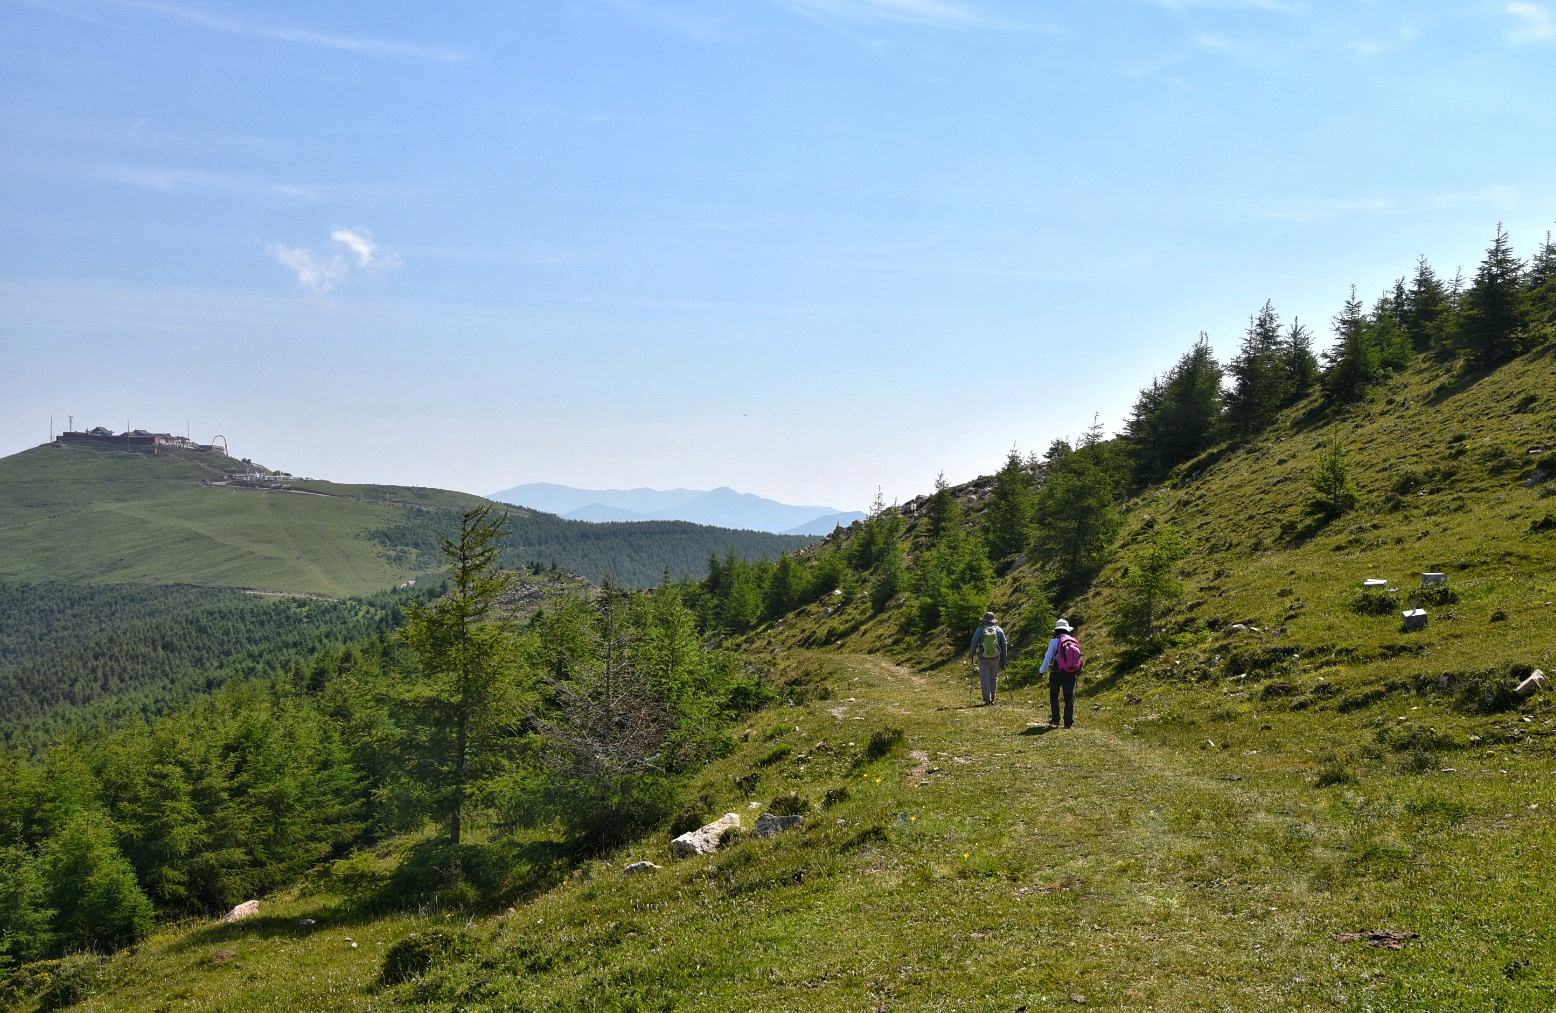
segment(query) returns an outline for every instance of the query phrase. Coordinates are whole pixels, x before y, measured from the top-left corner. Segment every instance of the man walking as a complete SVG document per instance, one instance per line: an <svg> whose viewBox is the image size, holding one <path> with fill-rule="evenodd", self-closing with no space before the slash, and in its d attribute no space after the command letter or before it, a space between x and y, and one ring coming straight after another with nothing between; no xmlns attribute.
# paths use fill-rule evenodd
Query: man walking
<svg viewBox="0 0 1556 1013"><path fill-rule="evenodd" d="M1051 714L1050 726L1057 727L1060 723L1060 697L1062 692L1064 702L1063 727L1069 728L1073 725L1074 695L1078 678L1083 666L1083 658L1078 641L1072 636L1073 628L1065 619L1059 619L1055 625L1054 634L1045 654L1039 674L1049 674Z"/></svg>
<svg viewBox="0 0 1556 1013"><path fill-rule="evenodd" d="M1005 631L997 625L994 612L985 612L982 623L974 632L970 647L970 652L978 669L984 705L994 704L997 688L998 674L1005 669L1008 659L1008 645Z"/></svg>

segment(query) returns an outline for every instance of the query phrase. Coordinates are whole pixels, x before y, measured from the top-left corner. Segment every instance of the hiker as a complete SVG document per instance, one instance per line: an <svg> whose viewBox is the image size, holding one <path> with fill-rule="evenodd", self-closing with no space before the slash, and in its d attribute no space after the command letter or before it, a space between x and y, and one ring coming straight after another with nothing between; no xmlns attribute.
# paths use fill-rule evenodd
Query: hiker
<svg viewBox="0 0 1556 1013"><path fill-rule="evenodd" d="M1072 634L1074 630L1066 620L1060 619L1055 623L1054 634L1045 654L1039 674L1049 674L1051 714L1050 727L1057 727L1060 723L1060 696L1062 691L1064 701L1063 728L1071 728L1073 723L1074 694L1083 662L1083 658L1078 641Z"/></svg>
<svg viewBox="0 0 1556 1013"><path fill-rule="evenodd" d="M984 705L995 703L998 675L1006 666L1008 659L1008 646L1006 634L997 624L995 614L990 610L983 617L982 623L974 632L971 643L970 652L977 667L981 683Z"/></svg>

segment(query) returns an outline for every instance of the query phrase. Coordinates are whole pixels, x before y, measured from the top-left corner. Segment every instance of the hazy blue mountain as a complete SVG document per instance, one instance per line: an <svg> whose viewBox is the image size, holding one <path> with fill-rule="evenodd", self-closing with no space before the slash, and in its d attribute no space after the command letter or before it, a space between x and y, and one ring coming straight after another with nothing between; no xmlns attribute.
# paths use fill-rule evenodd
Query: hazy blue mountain
<svg viewBox="0 0 1556 1013"><path fill-rule="evenodd" d="M705 494L702 490L675 489L666 491L643 488L627 490L586 490L548 483L530 483L492 494L489 498L546 512L566 516L589 506L608 507L641 515L634 517L590 517L578 519L619 520L666 519L661 515Z"/></svg>
<svg viewBox="0 0 1556 1013"><path fill-rule="evenodd" d="M837 524L846 525L865 516L858 512L841 512L830 506L794 506L724 487L711 490L657 490L645 488L626 490L584 490L548 483L530 483L492 494L491 499L528 507L572 519L596 522L682 520L705 525L778 533L829 534Z"/></svg>

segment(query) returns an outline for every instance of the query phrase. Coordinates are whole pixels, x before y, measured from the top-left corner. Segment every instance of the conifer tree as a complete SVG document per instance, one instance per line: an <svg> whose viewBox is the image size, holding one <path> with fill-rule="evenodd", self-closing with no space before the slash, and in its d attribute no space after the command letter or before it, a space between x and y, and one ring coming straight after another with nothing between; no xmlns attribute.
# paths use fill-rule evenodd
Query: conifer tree
<svg viewBox="0 0 1556 1013"><path fill-rule="evenodd" d="M1279 317L1268 300L1258 313L1251 318L1238 354L1226 367L1234 383L1227 397L1226 415L1228 426L1235 435L1245 438L1267 426L1287 401Z"/></svg>
<svg viewBox="0 0 1556 1013"><path fill-rule="evenodd" d="M502 744L519 718L513 678L513 649L508 622L499 602L512 585L512 575L498 569L506 518L483 506L463 512L457 538L442 538L441 550L447 562L449 589L433 602L410 605L401 638L419 659L421 677L409 688L404 700L413 732L408 742L412 775L428 796L433 811L446 826L451 845L461 844L466 811L473 790L497 771Z"/></svg>
<svg viewBox="0 0 1556 1013"><path fill-rule="evenodd" d="M1404 325L1407 336L1415 351L1423 352L1442 347L1445 342L1445 328L1449 307L1448 292L1423 255L1419 259L1410 287L1405 296Z"/></svg>
<svg viewBox="0 0 1556 1013"><path fill-rule="evenodd" d="M942 471L938 474L934 484L935 491L929 498L924 507L926 533L931 540L939 540L949 531L955 530L959 531L963 523L962 510Z"/></svg>
<svg viewBox="0 0 1556 1013"><path fill-rule="evenodd" d="M1286 405L1294 404L1306 397L1317 387L1320 375L1318 361L1312 349L1312 338L1310 332L1294 318L1282 343L1281 355L1286 393L1284 401Z"/></svg>
<svg viewBox="0 0 1556 1013"><path fill-rule="evenodd" d="M1325 352L1326 368L1324 379L1326 393L1331 400L1344 403L1360 398L1377 376L1381 368L1378 354L1371 337L1369 323L1353 288L1341 312L1335 319L1336 345Z"/></svg>
<svg viewBox="0 0 1556 1013"><path fill-rule="evenodd" d="M990 556L997 561L1009 559L1024 551L1028 540L1034 503L1030 476L1018 451L1013 447L1008 454L1005 464L995 476L995 482L985 517L985 538Z"/></svg>
<svg viewBox="0 0 1556 1013"><path fill-rule="evenodd" d="M1360 500L1350 475L1350 461L1347 447L1340 437L1332 435L1325 453L1316 466L1308 472L1307 478L1314 495L1306 503L1306 511L1323 521L1333 520L1353 510Z"/></svg>
<svg viewBox="0 0 1556 1013"><path fill-rule="evenodd" d="M1113 632L1123 640L1136 643L1147 643L1155 639L1158 632L1157 625L1163 613L1184 591L1176 575L1177 566L1187 554L1187 544L1176 530L1166 525L1153 526L1145 546L1134 556L1127 575L1122 580L1123 595Z"/></svg>
<svg viewBox="0 0 1556 1013"><path fill-rule="evenodd" d="M1072 450L1066 441L1055 441L1045 458L1047 475L1037 503L1033 554L1054 569L1061 592L1075 593L1096 567L1118 527L1113 479L1094 451L1099 444L1093 437L1078 450Z"/></svg>
<svg viewBox="0 0 1556 1013"><path fill-rule="evenodd" d="M111 823L100 811L87 810L76 814L44 848L41 855L48 906L56 912L52 930L60 943L71 949L114 949L137 941L149 933L154 923L154 907L137 883L133 869L114 843Z"/></svg>
<svg viewBox="0 0 1556 1013"><path fill-rule="evenodd" d="M1470 368L1478 369L1493 366L1512 358L1518 353L1520 332L1525 322L1521 297L1523 265L1513 252L1509 236L1499 222L1495 238L1464 297L1454 345Z"/></svg>
<svg viewBox="0 0 1556 1013"><path fill-rule="evenodd" d="M1164 379L1155 380L1141 392L1125 430L1125 438L1133 464L1134 481L1144 483L1157 480L1177 465L1194 457L1210 447L1216 438L1222 415L1222 369L1213 356L1207 336L1202 332L1193 348L1183 355Z"/></svg>

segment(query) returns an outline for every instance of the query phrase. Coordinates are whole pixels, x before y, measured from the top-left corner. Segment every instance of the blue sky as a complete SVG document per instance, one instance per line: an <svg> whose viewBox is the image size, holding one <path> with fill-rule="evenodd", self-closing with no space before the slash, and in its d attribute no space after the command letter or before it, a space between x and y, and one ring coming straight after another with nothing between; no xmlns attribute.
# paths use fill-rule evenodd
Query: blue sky
<svg viewBox="0 0 1556 1013"><path fill-rule="evenodd" d="M1525 257L1556 220L1556 2L1132 0L1022 4L990 0L539 0L529 3L209 3L192 0L0 0L0 454L44 441L49 420L223 434L239 454L302 474L489 491L536 480L584 486L733 487L791 501L861 508L881 486L888 501L993 470L1011 445L1037 450L1100 419L1115 430L1141 387L1206 331L1224 357L1265 299L1324 334L1353 282L1369 300L1425 254L1443 275L1472 271L1501 220Z"/></svg>

